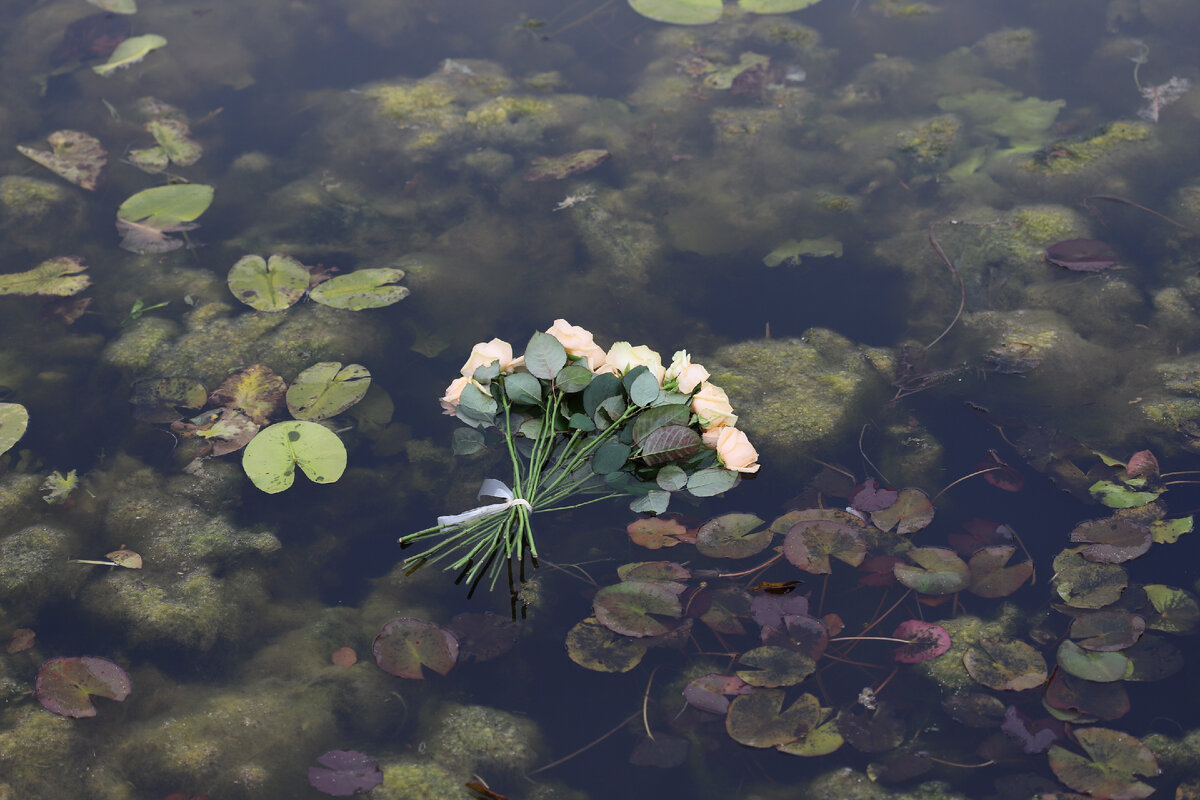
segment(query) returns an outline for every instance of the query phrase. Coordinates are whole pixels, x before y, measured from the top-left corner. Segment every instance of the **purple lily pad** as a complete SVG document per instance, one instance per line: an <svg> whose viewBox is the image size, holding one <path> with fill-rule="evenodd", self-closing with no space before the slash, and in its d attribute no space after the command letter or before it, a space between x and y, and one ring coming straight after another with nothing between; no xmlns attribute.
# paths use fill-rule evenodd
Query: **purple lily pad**
<svg viewBox="0 0 1200 800"><path fill-rule="evenodd" d="M35 695L43 706L54 713L64 716L79 718L96 716L97 711L90 698L94 696L105 697L122 702L132 690L128 674L116 664L103 658L91 657L63 657L49 660L43 664L38 673L35 685Z"/></svg>
<svg viewBox="0 0 1200 800"><path fill-rule="evenodd" d="M1059 242L1050 246L1045 253L1046 260L1056 265L1072 271L1091 272L1103 271L1117 266L1118 257L1109 245L1101 241L1090 239L1072 239Z"/></svg>
<svg viewBox="0 0 1200 800"><path fill-rule="evenodd" d="M894 638L907 640L909 643L899 647L892 655L897 662L911 664L929 660L941 655L951 648L951 638L945 629L937 625L919 620L912 619L901 623L892 634Z"/></svg>
<svg viewBox="0 0 1200 800"><path fill-rule="evenodd" d="M328 768L310 767L308 771L308 780L313 787L326 794L337 796L346 796L369 791L383 782L383 775L374 759L358 751L331 750L318 757L317 762Z"/></svg>

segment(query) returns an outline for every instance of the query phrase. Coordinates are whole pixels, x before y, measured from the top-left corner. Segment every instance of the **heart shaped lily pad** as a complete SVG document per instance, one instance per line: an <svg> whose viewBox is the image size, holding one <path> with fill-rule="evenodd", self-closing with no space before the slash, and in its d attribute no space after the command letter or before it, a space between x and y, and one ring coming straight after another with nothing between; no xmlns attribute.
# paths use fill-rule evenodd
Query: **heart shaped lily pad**
<svg viewBox="0 0 1200 800"><path fill-rule="evenodd" d="M258 489L272 494L284 491L293 484L296 465L315 483L329 483L337 481L345 470L347 459L345 447L335 433L318 423L303 421L287 421L268 426L258 433L245 448L242 462L244 470Z"/></svg>
<svg viewBox="0 0 1200 800"><path fill-rule="evenodd" d="M412 679L424 679L422 667L430 669L442 675L447 674L457 661L459 647L457 639L448 631L432 623L413 618L399 617L388 622L374 640L373 655L380 668L395 676Z"/></svg>
<svg viewBox="0 0 1200 800"><path fill-rule="evenodd" d="M257 255L246 255L239 259L230 270L227 276L227 283L231 291L238 300L259 311L270 312L282 311L296 303L308 288L310 280L310 273L299 261L287 255L273 254L267 261Z"/></svg>
<svg viewBox="0 0 1200 800"><path fill-rule="evenodd" d="M289 411L298 419L314 421L337 415L359 402L369 389L371 378L370 373L364 366L357 364L343 365L339 362L320 362L302 371L287 390L286 398Z"/></svg>
<svg viewBox="0 0 1200 800"><path fill-rule="evenodd" d="M64 657L52 659L44 663L38 673L35 685L35 695L43 706L54 713L64 716L79 718L96 716L97 711L90 698L94 696L123 701L132 690L128 676L120 666L103 658L91 657Z"/></svg>

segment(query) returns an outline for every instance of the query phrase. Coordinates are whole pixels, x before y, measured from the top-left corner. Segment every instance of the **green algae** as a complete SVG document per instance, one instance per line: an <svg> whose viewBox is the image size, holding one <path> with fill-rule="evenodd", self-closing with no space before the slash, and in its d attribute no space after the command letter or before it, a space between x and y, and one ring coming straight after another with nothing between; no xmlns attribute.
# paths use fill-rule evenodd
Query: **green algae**
<svg viewBox="0 0 1200 800"><path fill-rule="evenodd" d="M987 637L1005 637L1017 634L1023 619L1022 612L1013 604L1005 603L1000 608L994 618L989 620L970 615L964 615L939 621L938 624L950 634L951 648L940 656L914 665L914 671L934 681L945 692L960 692L975 689L979 686L968 673L963 663L963 656L970 647L981 639Z"/></svg>
<svg viewBox="0 0 1200 800"><path fill-rule="evenodd" d="M70 794L72 784L78 785L80 759L85 758L86 744L73 720L50 713L39 707L25 706L7 708L0 716L0 798L7 790L13 798L46 798L63 796L64 791Z"/></svg>
<svg viewBox="0 0 1200 800"><path fill-rule="evenodd" d="M1069 175L1093 166L1112 156L1124 154L1131 146L1148 140L1152 134L1152 128L1148 123L1120 121L1104 126L1095 134L1075 139L1060 140L1050 145L1041 153L1022 163L1024 168L1032 172L1051 175Z"/></svg>
<svg viewBox="0 0 1200 800"><path fill-rule="evenodd" d="M451 703L438 707L429 714L429 730L426 737L427 755L448 769L470 774L499 773L520 775L534 767L544 746L536 723L531 719L485 706Z"/></svg>
<svg viewBox="0 0 1200 800"><path fill-rule="evenodd" d="M462 795L464 783L471 777L458 771L453 772L444 765L434 762L409 758L381 765L384 781L370 793L377 800L444 800Z"/></svg>
<svg viewBox="0 0 1200 800"><path fill-rule="evenodd" d="M68 596L82 581L82 574L72 567L63 567L78 546L77 538L66 531L36 524L0 539L0 599L11 609L18 607L33 609L50 600Z"/></svg>
<svg viewBox="0 0 1200 800"><path fill-rule="evenodd" d="M943 115L898 133L899 149L921 166L941 164L946 160L958 139L962 127L959 121L954 115Z"/></svg>

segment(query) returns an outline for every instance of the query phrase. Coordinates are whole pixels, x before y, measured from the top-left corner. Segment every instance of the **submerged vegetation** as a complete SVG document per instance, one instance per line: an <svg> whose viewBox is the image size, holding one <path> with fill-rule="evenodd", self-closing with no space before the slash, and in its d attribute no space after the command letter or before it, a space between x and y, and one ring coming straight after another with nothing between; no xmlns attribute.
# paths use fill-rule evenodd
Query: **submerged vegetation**
<svg viewBox="0 0 1200 800"><path fill-rule="evenodd" d="M1187 39L1200 15L1187 0L1110 3L1106 8L815 0L617 0L568 7L359 2L352 9L302 1L185 8L129 0L37 3L15 13L3 34L0 126L9 158L0 165L0 796L246 799L368 793L371 798L1190 797L1200 759L1200 714L1172 698L1187 696L1200 622L1194 575L1195 458L1200 453L1200 168L1190 132L1200 116ZM503 340L566 316L609 339L688 344L668 365L651 347L597 342L561 318L517 357ZM511 566L511 596L475 591L470 612L452 578L471 584ZM315 73L352 38L346 71ZM433 402L461 352L478 345L440 401ZM414 569L445 556L455 573ZM633 503L586 505L574 492Z"/></svg>

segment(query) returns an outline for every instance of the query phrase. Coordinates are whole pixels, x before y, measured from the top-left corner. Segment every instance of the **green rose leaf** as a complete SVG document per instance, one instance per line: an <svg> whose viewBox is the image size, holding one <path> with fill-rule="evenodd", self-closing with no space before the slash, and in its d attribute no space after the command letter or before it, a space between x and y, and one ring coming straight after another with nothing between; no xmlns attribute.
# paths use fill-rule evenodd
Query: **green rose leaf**
<svg viewBox="0 0 1200 800"><path fill-rule="evenodd" d="M315 483L330 483L339 479L345 470L347 459L345 447L335 433L318 423L305 421L287 421L268 426L250 441L243 453L243 469L258 489L270 494L284 491L292 485L297 465Z"/></svg>
<svg viewBox="0 0 1200 800"><path fill-rule="evenodd" d="M571 364L562 368L555 377L555 385L563 392L569 394L582 391L589 385L593 378L593 373L586 367L579 364Z"/></svg>
<svg viewBox="0 0 1200 800"><path fill-rule="evenodd" d="M27 428L29 417L28 413L24 406L14 403L0 403L0 455L12 448L23 435Z"/></svg>
<svg viewBox="0 0 1200 800"><path fill-rule="evenodd" d="M687 488L688 492L696 497L706 497L718 495L732 488L739 480L740 476L738 472L718 467L711 467L694 472L688 479Z"/></svg>
<svg viewBox="0 0 1200 800"><path fill-rule="evenodd" d="M513 403L521 405L541 406L541 385L537 378L531 374L523 373L515 373L504 377L503 383L506 394Z"/></svg>
<svg viewBox="0 0 1200 800"><path fill-rule="evenodd" d="M592 457L592 469L596 474L603 475L619 471L625 466L632 449L627 445L618 442L610 441L598 447Z"/></svg>
<svg viewBox="0 0 1200 800"><path fill-rule="evenodd" d="M487 447L484 438L481 432L473 428L457 428L452 435L452 452L456 455L470 455L483 450Z"/></svg>
<svg viewBox="0 0 1200 800"><path fill-rule="evenodd" d="M227 274L227 285L238 300L259 311L270 312L283 311L299 301L309 286L310 273L297 259L281 254L273 254L268 261L257 255L246 255L236 262Z"/></svg>
<svg viewBox="0 0 1200 800"><path fill-rule="evenodd" d="M289 411L297 419L315 421L334 416L343 412L361 400L370 386L371 378L369 371L363 365L351 364L344 367L340 362L319 362L302 371L287 390L286 400Z"/></svg>
<svg viewBox="0 0 1200 800"><path fill-rule="evenodd" d="M642 459L649 467L685 459L703 449L701 437L691 428L684 425L670 424L656 429L640 442Z"/></svg>
<svg viewBox="0 0 1200 800"><path fill-rule="evenodd" d="M349 310L358 310L390 306L411 294L409 289L397 284L405 275L403 270L392 268L373 268L357 270L321 283L311 289L310 297L313 301L335 308Z"/></svg>
<svg viewBox="0 0 1200 800"><path fill-rule="evenodd" d="M666 512L670 501L670 492L657 490L652 490L645 495L630 501L629 508L636 513L644 513L661 514Z"/></svg>
<svg viewBox="0 0 1200 800"><path fill-rule="evenodd" d="M551 381L565 367L567 360L567 355L563 346L554 336L541 332L535 332L529 341L524 354L526 368L533 377Z"/></svg>
<svg viewBox="0 0 1200 800"><path fill-rule="evenodd" d="M677 465L669 464L660 469L656 476L656 483L660 489L669 492L679 491L686 487L688 478L687 473Z"/></svg>

